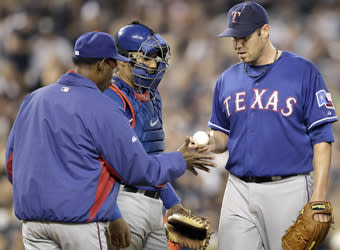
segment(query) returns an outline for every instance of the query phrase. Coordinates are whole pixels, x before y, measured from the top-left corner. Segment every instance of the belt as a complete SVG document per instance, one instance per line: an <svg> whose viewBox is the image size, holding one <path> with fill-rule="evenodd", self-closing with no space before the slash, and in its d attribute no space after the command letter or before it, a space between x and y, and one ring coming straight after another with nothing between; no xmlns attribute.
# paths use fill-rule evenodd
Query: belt
<svg viewBox="0 0 340 250"><path fill-rule="evenodd" d="M246 182L252 182L259 183L275 181L285 179L290 177L297 176L297 174L293 174L295 175L276 176L266 176L262 177L250 176L237 177Z"/></svg>
<svg viewBox="0 0 340 250"><path fill-rule="evenodd" d="M161 192L160 191L156 191L144 190L140 189L130 186L124 185L121 190L123 191L135 193L140 193L148 197L155 199L159 199L161 194Z"/></svg>

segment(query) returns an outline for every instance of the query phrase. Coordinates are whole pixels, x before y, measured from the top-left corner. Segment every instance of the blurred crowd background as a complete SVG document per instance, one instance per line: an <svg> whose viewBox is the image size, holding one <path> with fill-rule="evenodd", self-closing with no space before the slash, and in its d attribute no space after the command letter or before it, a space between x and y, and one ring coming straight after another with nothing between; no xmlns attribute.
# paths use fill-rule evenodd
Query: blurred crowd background
<svg viewBox="0 0 340 250"><path fill-rule="evenodd" d="M112 0L89 1L80 0L0 0L0 177L0 250L23 250L21 235L21 224L14 215L12 204L12 188L7 179L5 172L5 150L9 131L16 116L19 106L26 95L37 88L53 83L58 77L72 67L73 44L79 35L89 31L98 30L114 34L118 29L134 20L139 20L164 36L171 46L172 55L169 68L160 86L163 99L164 124L166 135L166 151L174 151L183 142L186 135L191 135L197 130L206 130L211 108L213 88L218 77L226 68L239 61L233 51L230 38L217 38L217 35L225 29L227 21L227 10L233 5L242 1L214 0ZM258 2L268 9L270 18L272 43L279 49L295 52L313 61L322 73L331 92L336 107L340 105L340 0L263 0ZM190 173L184 175L173 183L185 207L190 209L196 214L208 217L213 224L213 234L210 249L216 249L216 241L218 237L218 221L220 208L228 173L223 168L228 155L217 155L218 168L209 174L201 173L200 177L195 177ZM335 223L322 249L340 250L340 147L340 127L339 122L333 125L336 141L333 148L332 164L329 187L329 199L333 204L335 212L334 218Z"/></svg>

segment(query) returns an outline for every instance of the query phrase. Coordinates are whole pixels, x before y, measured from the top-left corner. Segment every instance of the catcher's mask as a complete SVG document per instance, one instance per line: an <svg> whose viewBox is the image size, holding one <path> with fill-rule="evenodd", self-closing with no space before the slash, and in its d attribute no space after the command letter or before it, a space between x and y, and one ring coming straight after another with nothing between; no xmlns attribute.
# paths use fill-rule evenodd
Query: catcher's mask
<svg viewBox="0 0 340 250"><path fill-rule="evenodd" d="M168 66L168 62L170 55L170 48L168 44L162 36L154 33L151 29L144 25L135 21L130 24L122 28L115 34L115 38L119 53L129 58L134 68L133 72L135 79L135 84L139 89L140 93L146 90L156 90ZM141 62L142 61L137 59L153 60L157 63L157 68L149 68L146 64Z"/></svg>

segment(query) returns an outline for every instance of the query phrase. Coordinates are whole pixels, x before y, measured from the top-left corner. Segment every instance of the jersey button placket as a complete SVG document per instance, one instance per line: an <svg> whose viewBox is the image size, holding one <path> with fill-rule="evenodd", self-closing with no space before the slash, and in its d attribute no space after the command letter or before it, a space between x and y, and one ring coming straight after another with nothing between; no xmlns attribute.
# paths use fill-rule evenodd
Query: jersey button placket
<svg viewBox="0 0 340 250"><path fill-rule="evenodd" d="M246 164L245 168L248 169L250 169L250 164L252 164L253 155L252 148L255 133L254 126L254 117L255 113L253 112L256 110L251 109L250 106L254 97L252 88L248 92L247 97L248 95L247 102L247 106L246 111L247 113L246 118L247 126L246 131L247 135L246 140L246 147L247 147L245 163ZM254 86L254 83L251 85Z"/></svg>
<svg viewBox="0 0 340 250"><path fill-rule="evenodd" d="M255 114L256 110L252 109L251 110L251 105L255 97L254 96L253 90L250 90L248 96L249 94L249 100L247 104L248 106L248 132L252 139L254 137L255 133L255 128L254 124L255 118ZM258 85L258 84L257 80L254 80L253 85L253 87ZM249 145L251 145L250 143Z"/></svg>

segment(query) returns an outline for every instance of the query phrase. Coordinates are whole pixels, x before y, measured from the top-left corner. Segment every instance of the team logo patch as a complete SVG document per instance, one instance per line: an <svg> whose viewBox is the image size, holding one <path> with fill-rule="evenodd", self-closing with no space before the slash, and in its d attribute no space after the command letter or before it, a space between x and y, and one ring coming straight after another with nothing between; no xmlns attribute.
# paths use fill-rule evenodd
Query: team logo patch
<svg viewBox="0 0 340 250"><path fill-rule="evenodd" d="M132 140L133 143L137 141L137 137L135 136L133 136L131 140Z"/></svg>
<svg viewBox="0 0 340 250"><path fill-rule="evenodd" d="M70 88L65 86L62 86L60 90L62 92L69 92Z"/></svg>
<svg viewBox="0 0 340 250"><path fill-rule="evenodd" d="M328 108L330 108L334 109L334 106L332 101L331 94L327 92L324 90L319 90L316 94L318 105L319 107L326 106Z"/></svg>

